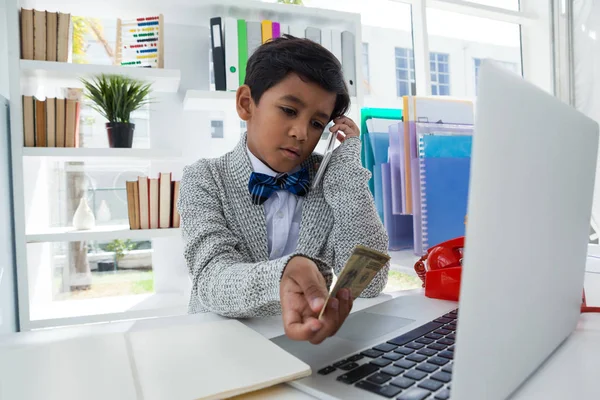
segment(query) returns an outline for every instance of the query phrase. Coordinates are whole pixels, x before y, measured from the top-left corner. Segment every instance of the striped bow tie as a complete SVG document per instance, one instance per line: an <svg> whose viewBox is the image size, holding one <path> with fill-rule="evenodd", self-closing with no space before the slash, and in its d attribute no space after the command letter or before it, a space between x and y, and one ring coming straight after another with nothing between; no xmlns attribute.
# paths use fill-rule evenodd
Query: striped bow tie
<svg viewBox="0 0 600 400"><path fill-rule="evenodd" d="M259 205L263 204L276 190L286 190L298 196L303 196L307 194L310 181L308 171L306 168L292 174L284 174L274 177L264 174L253 172L250 177L248 187L250 193L254 204Z"/></svg>

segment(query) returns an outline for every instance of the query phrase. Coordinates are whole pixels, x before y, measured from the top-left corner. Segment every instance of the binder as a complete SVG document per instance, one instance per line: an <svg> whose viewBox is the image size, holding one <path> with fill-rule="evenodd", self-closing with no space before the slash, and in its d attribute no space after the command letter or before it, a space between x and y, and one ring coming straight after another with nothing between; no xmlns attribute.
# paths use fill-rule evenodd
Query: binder
<svg viewBox="0 0 600 400"><path fill-rule="evenodd" d="M338 30L333 29L335 30L331 30L331 50L333 54L337 57L341 64L342 60L342 45L341 32L342 31Z"/></svg>
<svg viewBox="0 0 600 400"><path fill-rule="evenodd" d="M228 91L236 91L239 85L239 69L238 64L239 60L238 43L238 22L236 19L227 17L225 21L225 33L224 37L225 43L226 81L226 87Z"/></svg>
<svg viewBox="0 0 600 400"><path fill-rule="evenodd" d="M287 24L280 24L280 35L282 36L290 33L289 28L290 30L290 26Z"/></svg>
<svg viewBox="0 0 600 400"><path fill-rule="evenodd" d="M332 30L330 29L325 28L321 30L321 45L327 49L327 50L332 51Z"/></svg>
<svg viewBox="0 0 600 400"><path fill-rule="evenodd" d="M391 176L390 163L383 163L381 167L384 221L384 225L389 237L389 244L388 249L391 251L397 251L405 249L413 248L414 244L413 235L413 216L409 215L393 215L391 202L393 195L391 185Z"/></svg>
<svg viewBox="0 0 600 400"><path fill-rule="evenodd" d="M277 22L273 22L272 25L272 38L277 38L281 36L281 32L280 30L281 28L279 23Z"/></svg>
<svg viewBox="0 0 600 400"><path fill-rule="evenodd" d="M405 171L402 164L403 158L403 147L400 138L403 137L403 123L398 123L389 126L389 153L390 175L391 195L392 193L391 204L391 210L394 215L399 215L403 214L404 205L402 193L404 190L402 183L405 179L402 175Z"/></svg>
<svg viewBox="0 0 600 400"><path fill-rule="evenodd" d="M342 68L350 96L356 96L356 72L355 41L354 34L348 31L343 31L341 35L342 41Z"/></svg>
<svg viewBox="0 0 600 400"><path fill-rule="evenodd" d="M239 82L239 86L241 86L245 83L246 69L248 57L248 49L247 28L246 21L242 19L238 19L237 23L238 43L237 41L238 49L238 64L239 72L238 76Z"/></svg>
<svg viewBox="0 0 600 400"><path fill-rule="evenodd" d="M453 238L465 235L465 219L467 212L467 205L470 169L470 153L472 140L472 136L445 136L427 135L420 137L419 144L420 157L421 199L422 241L423 250L435 245Z"/></svg>
<svg viewBox="0 0 600 400"><path fill-rule="evenodd" d="M321 44L321 30L317 28L313 27L307 27L305 30L305 38L309 39L317 43Z"/></svg>
<svg viewBox="0 0 600 400"><path fill-rule="evenodd" d="M249 59L256 50L262 43L262 31L261 22L247 21L247 34L248 56Z"/></svg>
<svg viewBox="0 0 600 400"><path fill-rule="evenodd" d="M306 38L305 28L303 26L299 25L289 25L289 34L294 37L299 38Z"/></svg>
<svg viewBox="0 0 600 400"><path fill-rule="evenodd" d="M263 45L265 43L273 37L273 32L272 21L268 20L263 20L261 24L262 30L262 41Z"/></svg>
<svg viewBox="0 0 600 400"><path fill-rule="evenodd" d="M405 212L409 214L413 214L413 198L412 193L413 187L412 172L411 174L412 165L411 160L417 159L417 143L415 122L423 123L432 122L438 123L472 125L474 122L473 103L470 101L452 99L441 97L429 97L403 96L404 122L404 159L406 174L406 180L404 184L406 199L406 207Z"/></svg>
<svg viewBox="0 0 600 400"><path fill-rule="evenodd" d="M224 42L223 38L222 23L221 17L215 17L210 19L211 31L211 40L213 60L215 83L215 89L218 91L226 91L225 59Z"/></svg>

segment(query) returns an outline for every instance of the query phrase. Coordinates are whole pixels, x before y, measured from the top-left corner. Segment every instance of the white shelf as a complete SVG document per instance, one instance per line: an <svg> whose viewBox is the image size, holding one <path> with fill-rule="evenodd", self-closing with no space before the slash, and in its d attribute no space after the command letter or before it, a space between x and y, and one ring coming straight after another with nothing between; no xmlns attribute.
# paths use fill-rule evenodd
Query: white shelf
<svg viewBox="0 0 600 400"><path fill-rule="evenodd" d="M179 315L186 314L189 297L179 293L160 293L144 294L121 296L112 296L101 298L54 301L48 304L35 306L32 310L30 329L41 329L51 327L102 322L130 319L146 318Z"/></svg>
<svg viewBox="0 0 600 400"><path fill-rule="evenodd" d="M153 83L153 92L177 92L181 78L179 70L151 68L140 68L105 65L78 64L31 60L20 60L21 80L30 87L36 87L40 86L61 88L62 87L82 88L83 85L79 78L89 78L101 74L118 74Z"/></svg>
<svg viewBox="0 0 600 400"><path fill-rule="evenodd" d="M161 149L122 148L46 148L24 147L22 154L25 157L50 157L55 158L61 161L75 161L84 160L90 158L126 158L147 159L151 160L156 159L176 159L181 157L181 150Z"/></svg>
<svg viewBox="0 0 600 400"><path fill-rule="evenodd" d="M183 109L186 111L216 111L231 110L236 97L236 92L232 91L221 91L199 90L187 90L184 98ZM351 103L356 104L356 97L351 97Z"/></svg>
<svg viewBox="0 0 600 400"><path fill-rule="evenodd" d="M177 237L181 236L181 232L179 228L158 229L131 230L128 225L120 225L116 226L98 226L91 230L76 230L72 227L67 227L49 228L43 231L25 234L27 243L44 242L61 242L98 240L96 241L119 239L136 239L140 240L144 239L164 237Z"/></svg>
<svg viewBox="0 0 600 400"><path fill-rule="evenodd" d="M208 27L210 18L214 16L241 18L252 20L272 19L285 24L298 23L327 26L337 29L353 29L360 20L359 14L308 7L302 7L257 1L243 0L221 0L217 1L195 0L171 0L167 2L160 0L147 0L142 2L138 0L106 0L98 2L67 0L20 0L21 6L42 10L69 12L74 15L113 19L117 16L126 19L163 13L166 23L182 24Z"/></svg>

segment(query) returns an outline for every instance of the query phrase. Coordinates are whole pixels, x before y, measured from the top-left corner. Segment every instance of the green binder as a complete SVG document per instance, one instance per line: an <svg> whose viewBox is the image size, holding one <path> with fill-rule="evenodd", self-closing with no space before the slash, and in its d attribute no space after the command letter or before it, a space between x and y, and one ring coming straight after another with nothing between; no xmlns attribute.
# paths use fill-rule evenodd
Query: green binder
<svg viewBox="0 0 600 400"><path fill-rule="evenodd" d="M238 35L238 51L239 59L238 57L239 79L239 85L241 86L245 83L246 69L248 58L247 28L246 21L243 19L237 19Z"/></svg>

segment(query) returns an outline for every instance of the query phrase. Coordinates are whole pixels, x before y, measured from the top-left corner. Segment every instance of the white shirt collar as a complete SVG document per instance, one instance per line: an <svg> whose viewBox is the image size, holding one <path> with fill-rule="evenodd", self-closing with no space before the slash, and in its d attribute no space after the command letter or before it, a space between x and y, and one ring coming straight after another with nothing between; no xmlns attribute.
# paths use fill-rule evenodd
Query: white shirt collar
<svg viewBox="0 0 600 400"><path fill-rule="evenodd" d="M275 177L281 174L274 171L266 165L251 152L247 146L246 148L247 152L250 159L253 171L257 173L261 173L273 177ZM301 169L299 165L289 173L294 173Z"/></svg>

